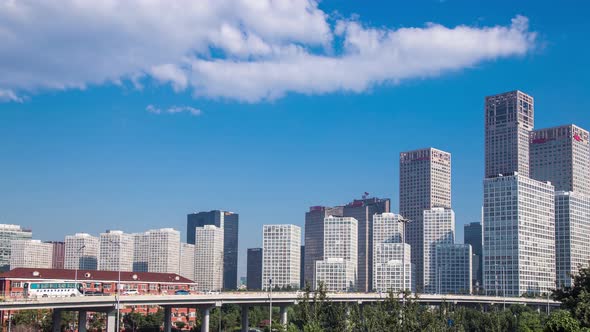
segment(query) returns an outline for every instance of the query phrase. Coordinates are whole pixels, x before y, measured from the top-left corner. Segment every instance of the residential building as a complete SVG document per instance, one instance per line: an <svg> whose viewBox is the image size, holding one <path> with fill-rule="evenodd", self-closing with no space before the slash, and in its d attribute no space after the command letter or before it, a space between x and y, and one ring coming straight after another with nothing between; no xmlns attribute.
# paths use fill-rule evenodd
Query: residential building
<svg viewBox="0 0 590 332"><path fill-rule="evenodd" d="M496 177L500 174L507 175L512 175L517 172L522 177L529 177L529 135L534 126L534 101L532 97L520 91L513 91L485 97L485 178L491 178Z"/></svg>
<svg viewBox="0 0 590 332"><path fill-rule="evenodd" d="M132 234L133 238L134 245L133 256L133 272L148 272L149 250L150 247L149 242L149 232L144 232L142 233L136 233Z"/></svg>
<svg viewBox="0 0 590 332"><path fill-rule="evenodd" d="M262 290L262 276L263 254L263 248L248 248L247 253L247 278L246 278L248 290Z"/></svg>
<svg viewBox="0 0 590 332"><path fill-rule="evenodd" d="M52 264L53 245L49 243L43 243L39 240L34 240L28 239L26 240L12 240L11 245L11 250L10 269L21 268L51 268Z"/></svg>
<svg viewBox="0 0 590 332"><path fill-rule="evenodd" d="M551 184L538 181L516 173L515 175L484 179L483 253L484 271L484 288L489 295L519 296L523 294L539 294L548 292L555 287L556 272L555 253L555 222L554 189Z"/></svg>
<svg viewBox="0 0 590 332"><path fill-rule="evenodd" d="M320 261L316 261L316 287L323 283L327 291L355 291L357 286L357 279L358 249L357 245L358 237L358 222L355 218L349 217L340 217L328 216L324 222L324 259Z"/></svg>
<svg viewBox="0 0 590 332"><path fill-rule="evenodd" d="M52 264L51 268L54 269L64 269L65 251L65 242L53 241L47 241L44 243L48 243L52 245Z"/></svg>
<svg viewBox="0 0 590 332"><path fill-rule="evenodd" d="M148 271L156 273L178 273L179 269L180 237L179 231L169 228L161 228L163 229L148 230L149 251L148 262Z"/></svg>
<svg viewBox="0 0 590 332"><path fill-rule="evenodd" d="M195 266L194 279L198 286L198 289L204 291L220 291L223 287L224 230L213 225L205 225L202 227L197 227L195 231L196 238L195 241Z"/></svg>
<svg viewBox="0 0 590 332"><path fill-rule="evenodd" d="M436 293L436 283L438 271L438 266L436 262L436 247L443 244L448 245L454 244L455 220L455 216L452 209L438 208L433 208L423 211L423 248L424 252L423 261L424 291L427 293Z"/></svg>
<svg viewBox="0 0 590 332"><path fill-rule="evenodd" d="M472 294L472 249L470 244L438 244L435 247L436 281L435 293L440 294Z"/></svg>
<svg viewBox="0 0 590 332"><path fill-rule="evenodd" d="M99 239L86 233L77 233L73 235L69 235L65 237L65 251L64 268L73 270L78 269L97 270L98 266L99 246Z"/></svg>
<svg viewBox="0 0 590 332"><path fill-rule="evenodd" d="M18 225L6 224L0 224L0 271L5 271L9 269L11 253L11 246L12 240L24 240L32 238L32 231L25 229Z"/></svg>
<svg viewBox="0 0 590 332"><path fill-rule="evenodd" d="M472 280L473 290L475 294L478 294L480 289L483 287L483 243L482 226L481 222L472 222L464 225L464 243L471 245L472 249Z"/></svg>
<svg viewBox="0 0 590 332"><path fill-rule="evenodd" d="M415 274L416 286L418 291L424 290L424 273L423 258L424 254L423 241L423 219L424 211L436 207L451 209L451 153L432 148L430 148L400 153L400 214L408 221L405 234L406 242L411 246L412 262L415 266Z"/></svg>
<svg viewBox="0 0 590 332"><path fill-rule="evenodd" d="M262 284L264 289L276 288L298 288L300 280L300 262L301 228L295 225L285 224L279 224L275 225L263 225L263 263Z"/></svg>
<svg viewBox="0 0 590 332"><path fill-rule="evenodd" d="M117 230L108 230L104 233L101 233L99 237L100 248L99 246L98 268L99 270L108 271L133 271L134 240L133 235L124 233L123 231Z"/></svg>
<svg viewBox="0 0 590 332"><path fill-rule="evenodd" d="M196 259L195 252L195 245L185 243L181 243L180 252L180 270L179 274L184 277L191 280L195 280L195 263Z"/></svg>

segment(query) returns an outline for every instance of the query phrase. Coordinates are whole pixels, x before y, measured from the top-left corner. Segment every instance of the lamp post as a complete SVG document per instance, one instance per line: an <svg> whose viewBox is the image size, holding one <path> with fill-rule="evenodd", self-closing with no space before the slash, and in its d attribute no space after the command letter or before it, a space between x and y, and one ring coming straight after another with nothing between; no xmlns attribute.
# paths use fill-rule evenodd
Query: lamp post
<svg viewBox="0 0 590 332"><path fill-rule="evenodd" d="M80 262L80 258L81 258L79 255L81 250L87 246L83 245L77 249L78 257L78 261L76 265L75 272L75 287L77 288L78 275L78 271ZM84 292L84 288L83 286L83 290Z"/></svg>
<svg viewBox="0 0 590 332"><path fill-rule="evenodd" d="M118 250L118 261L117 265L118 273L117 287L116 298L116 307L117 311L116 320L116 331L119 332L120 330L120 292L121 284L120 286L121 280L121 247L120 242L116 242L110 239L109 238L109 243L117 246Z"/></svg>
<svg viewBox="0 0 590 332"><path fill-rule="evenodd" d="M269 309L269 331L273 332L272 331L272 278L269 278Z"/></svg>

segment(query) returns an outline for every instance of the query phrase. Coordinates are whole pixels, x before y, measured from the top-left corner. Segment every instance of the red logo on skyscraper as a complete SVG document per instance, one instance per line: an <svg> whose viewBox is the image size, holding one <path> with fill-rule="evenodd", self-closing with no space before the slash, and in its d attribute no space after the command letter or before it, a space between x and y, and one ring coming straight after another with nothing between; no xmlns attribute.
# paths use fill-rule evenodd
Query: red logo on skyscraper
<svg viewBox="0 0 590 332"><path fill-rule="evenodd" d="M575 133L573 136L573 138L577 141L581 142L582 140L582 138L578 135L580 134Z"/></svg>

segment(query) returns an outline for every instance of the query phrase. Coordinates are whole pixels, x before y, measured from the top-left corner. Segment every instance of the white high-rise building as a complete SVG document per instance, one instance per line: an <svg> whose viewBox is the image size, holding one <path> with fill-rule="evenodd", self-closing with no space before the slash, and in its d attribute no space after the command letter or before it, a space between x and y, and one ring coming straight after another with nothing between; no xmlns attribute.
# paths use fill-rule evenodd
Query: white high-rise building
<svg viewBox="0 0 590 332"><path fill-rule="evenodd" d="M162 228L148 231L149 246L148 267L148 272L167 273L179 273L180 233L180 232L171 228Z"/></svg>
<svg viewBox="0 0 590 332"><path fill-rule="evenodd" d="M179 274L186 278L194 281L195 277L195 245L185 243L181 243L180 252L180 270Z"/></svg>
<svg viewBox="0 0 590 332"><path fill-rule="evenodd" d="M549 183L545 183L517 174L510 176L500 176L484 180L483 262L484 266L484 288L489 295L497 295L519 296L526 293L539 294L548 292L555 287L556 273L555 248L555 224L554 187Z"/></svg>
<svg viewBox="0 0 590 332"><path fill-rule="evenodd" d="M438 208L431 208L423 212L423 245L424 251L423 260L424 272L423 270L424 282L424 291L427 293L436 293L436 278L437 274L436 255L436 246L443 244L454 244L455 216L452 209Z"/></svg>
<svg viewBox="0 0 590 332"><path fill-rule="evenodd" d="M412 272L414 268L411 262L411 252L409 244L404 244L404 230L406 221L400 215L392 213L383 213L373 215L373 285L373 290L381 292L408 290L413 290Z"/></svg>
<svg viewBox="0 0 590 332"><path fill-rule="evenodd" d="M11 244L13 240L18 240L22 239L24 240L32 238L32 233L30 230L26 230L22 228L18 225L4 224L0 224L0 270L8 269L10 263L11 255Z"/></svg>
<svg viewBox="0 0 590 332"><path fill-rule="evenodd" d="M349 217L336 217L330 216L324 219L324 259L316 262L316 287L323 283L327 291L353 291L356 289L358 260L357 258L358 252L358 222L355 218Z"/></svg>
<svg viewBox="0 0 590 332"><path fill-rule="evenodd" d="M99 270L108 271L133 271L134 240L133 235L117 230L109 230L106 232L100 234L99 238L100 246L99 250L98 267Z"/></svg>
<svg viewBox="0 0 590 332"><path fill-rule="evenodd" d="M435 293L440 294L472 294L472 249L470 244L441 244L436 246L436 263L437 269Z"/></svg>
<svg viewBox="0 0 590 332"><path fill-rule="evenodd" d="M224 231L225 229L210 225L204 225L204 227L195 227L194 268L194 280L197 284L197 288L202 291L217 291L223 288Z"/></svg>
<svg viewBox="0 0 590 332"><path fill-rule="evenodd" d="M373 244L388 243L404 243L404 225L405 220L400 215L393 213L384 213L380 214L375 214L373 217Z"/></svg>
<svg viewBox="0 0 590 332"><path fill-rule="evenodd" d="M11 250L10 269L21 268L46 268L48 269L52 268L53 244L51 243L43 243L39 240L12 240Z"/></svg>
<svg viewBox="0 0 590 332"><path fill-rule="evenodd" d="M572 280L571 275L577 274L579 266L587 266L590 261L590 247L588 242L590 238L590 197L581 193L560 191L555 194L556 261L557 279L558 287L568 287L572 286Z"/></svg>
<svg viewBox="0 0 590 332"><path fill-rule="evenodd" d="M98 266L99 244L99 239L86 233L77 233L74 235L65 236L65 248L64 269L77 269L96 270Z"/></svg>
<svg viewBox="0 0 590 332"><path fill-rule="evenodd" d="M133 238L134 245L133 258L133 272L148 272L149 248L149 232L144 232L142 233L136 233L132 234Z"/></svg>
<svg viewBox="0 0 590 332"><path fill-rule="evenodd" d="M301 237L301 229L299 226L287 224L279 224L275 225L263 225L263 270L262 275L263 289L268 289L272 279L272 288L278 287L279 288L287 287L298 288L300 283Z"/></svg>

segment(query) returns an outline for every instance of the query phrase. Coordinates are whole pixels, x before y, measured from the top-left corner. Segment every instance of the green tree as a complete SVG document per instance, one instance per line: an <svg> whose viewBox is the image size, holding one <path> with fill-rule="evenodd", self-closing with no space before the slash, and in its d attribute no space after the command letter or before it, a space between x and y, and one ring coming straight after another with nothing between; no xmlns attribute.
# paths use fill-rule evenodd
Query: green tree
<svg viewBox="0 0 590 332"><path fill-rule="evenodd" d="M544 330L546 332L576 332L581 331L580 324L570 313L569 311L563 310L557 310L550 314Z"/></svg>
<svg viewBox="0 0 590 332"><path fill-rule="evenodd" d="M569 310L572 316L580 322L581 326L586 327L590 327L590 267L584 267L579 269L578 273L573 276L573 282L571 287L565 287L553 291L553 298L562 303L562 308Z"/></svg>

